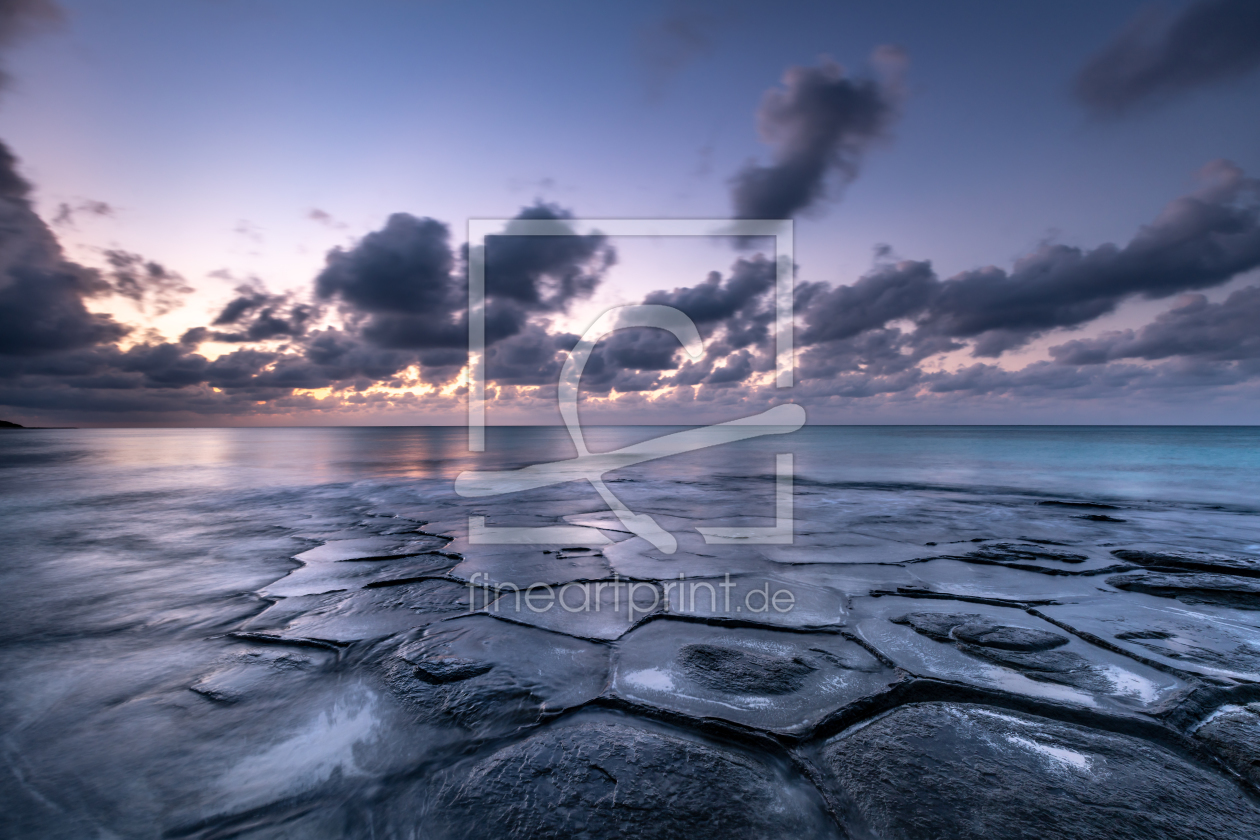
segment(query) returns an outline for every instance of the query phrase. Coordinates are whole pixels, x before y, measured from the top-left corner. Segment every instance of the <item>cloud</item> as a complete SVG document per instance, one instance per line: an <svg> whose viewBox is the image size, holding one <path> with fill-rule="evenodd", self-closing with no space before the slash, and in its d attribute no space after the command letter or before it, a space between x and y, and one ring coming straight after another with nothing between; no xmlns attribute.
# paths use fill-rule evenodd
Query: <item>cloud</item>
<svg viewBox="0 0 1260 840"><path fill-rule="evenodd" d="M307 213L306 218L325 226L334 229L344 229L348 227L345 223L340 221L335 218L328 212L318 208L313 208Z"/></svg>
<svg viewBox="0 0 1260 840"><path fill-rule="evenodd" d="M84 304L84 298L111 293L112 287L98 272L66 260L54 235L32 209L29 198L30 186L17 172L16 160L6 146L0 143L0 355L29 356L75 349L115 341L127 334L128 328L106 315L89 313Z"/></svg>
<svg viewBox="0 0 1260 840"><path fill-rule="evenodd" d="M356 330L369 342L379 347L401 349L467 348L467 284L462 272L457 272L448 226L438 221L401 213L392 215L382 230L370 233L351 249L333 248L315 284L318 299L339 300ZM513 235L510 222L502 234L489 237L486 248L486 331L488 344L517 334L532 316L565 311L574 300L590 296L615 260L615 253L603 235L547 236ZM516 220L566 220L573 215L554 205L541 203L521 210Z"/></svg>
<svg viewBox="0 0 1260 840"><path fill-rule="evenodd" d="M0 0L0 49L5 48L38 30L56 25L62 22L63 16L59 7L51 0ZM10 80L8 74L0 67L0 89L6 87Z"/></svg>
<svg viewBox="0 0 1260 840"><path fill-rule="evenodd" d="M53 225L62 226L66 225L73 226L77 215L84 214L97 217L113 217L116 213L116 208L104 201L86 199L73 206L66 202L59 203L57 211L52 221Z"/></svg>
<svg viewBox="0 0 1260 840"><path fill-rule="evenodd" d="M1156 299L1219 285L1260 265L1260 185L1231 163L1216 160L1201 172L1203 187L1172 202L1124 247L1106 244L1090 250L1059 244L1047 244L1018 261L1010 271L994 266L963 272L942 282L926 262L905 261L881 266L849 287L807 287L797 306L805 326L800 339L804 345L842 341L902 319L911 320L915 328L910 338L920 356L924 347L935 353L956 348L969 339L974 355L991 358L1022 346L1051 329L1075 328L1113 311L1122 301L1137 296Z"/></svg>
<svg viewBox="0 0 1260 840"><path fill-rule="evenodd" d="M863 155L872 142L884 136L896 117L902 97L900 78L906 61L904 53L893 47L881 47L875 51L873 63L880 74L880 79L853 79L834 61L825 60L817 67L791 67L784 75L782 88L767 91L757 114L762 139L772 147L774 162L768 166L749 164L732 179L733 212L738 219L785 219L812 207L825 197L828 176L833 173L841 185L855 179Z"/></svg>
<svg viewBox="0 0 1260 840"><path fill-rule="evenodd" d="M183 304L182 297L194 291L179 274L154 261L147 260L140 255L116 249L103 252L109 268L105 276L112 286L114 293L132 300L143 311L146 303L152 304L156 314L161 315Z"/></svg>
<svg viewBox="0 0 1260 840"><path fill-rule="evenodd" d="M1200 189L1174 201L1127 243L1087 249L1047 243L1006 269L989 266L942 279L927 260L894 260L882 249L872 270L847 286L805 281L797 284L798 399L821 405L961 404L963 400L1117 399L1197 388L1242 394L1260 378L1260 345L1251 335L1260 319L1260 289L1243 289L1216 305L1197 293L1260 266L1260 185L1232 164L1218 160L1204 169ZM87 301L113 294L160 308L172 305L188 286L171 270L121 249L105 252L107 267L99 271L66 261L51 230L31 211L28 186L0 146L0 403L42 412L97 412L126 418L385 410L394 407L455 410L458 376L467 359L467 247L455 247L446 223L399 212L353 245L332 249L308 290L275 294L258 281L238 282L229 302L173 343L151 332L137 336L108 316L88 313ZM693 285L648 293L643 302L680 308L705 336L705 357L684 361L674 336L656 329L618 330L595 346L583 377L583 393L644 411L752 411L783 396L762 383L773 368L774 262L758 255L736 258L726 272L710 272ZM578 337L555 327L561 316L598 289L617 256L603 235L541 237L513 235L524 220L568 221L570 211L541 202L525 208L486 244L487 373L493 398L530 409L550 408L561 366ZM761 178L786 180L796 159L825 160L804 192L816 200L829 172L852 177L861 148L879 132L850 136L818 116L815 86L888 94L874 82L855 82L827 66L801 72L764 111L784 130L778 160ZM1081 327L1133 297L1174 297L1184 298L1146 327L1055 345L1050 360L1012 371L984 363L951 372L924 364L933 355L968 348L977 356L998 356L1050 331ZM235 350L210 360L196 349L210 340L235 343ZM417 396L421 382L443 388Z"/></svg>
<svg viewBox="0 0 1260 840"><path fill-rule="evenodd" d="M486 374L488 380L503 385L534 386L555 386L558 381L565 354L575 346L580 337L567 333L551 333L546 325L529 324L516 334L500 341L487 349Z"/></svg>
<svg viewBox="0 0 1260 840"><path fill-rule="evenodd" d="M1158 102L1193 89L1241 76L1260 67L1260 4L1252 0L1196 0L1171 20L1151 9L1134 20L1106 47L1082 68L1075 81L1075 96L1095 114L1115 115L1142 104Z"/></svg>
<svg viewBox="0 0 1260 840"><path fill-rule="evenodd" d="M368 234L351 249L334 248L326 257L326 266L315 279L315 293L320 300L339 300L355 326L368 341L382 348L412 348L453 347L467 343L467 328L456 317L465 303L465 293L453 273L454 261L447 225L430 218L418 218L402 212L390 216L382 229Z"/></svg>
<svg viewBox="0 0 1260 840"><path fill-rule="evenodd" d="M1260 265L1260 186L1232 164L1219 160L1202 171L1205 184L1199 191L1171 202L1152 224L1146 226L1123 248L1108 244L1089 251L1064 245L1046 245L1019 261L1010 273L993 267L961 274L944 283L919 323L924 334L975 339L975 355L994 356L1020 346L1049 329L1075 327L1113 311L1122 300L1136 295L1152 299L1215 286Z"/></svg>
<svg viewBox="0 0 1260 840"><path fill-rule="evenodd" d="M293 338L303 336L308 326L320 315L320 307L297 301L289 294L271 294L256 281L251 284L241 284L236 289L236 295L213 320L211 325L217 327L237 327L234 331L217 330L212 332L206 331L202 340L212 337L216 340L228 342L254 342L284 337Z"/></svg>
<svg viewBox="0 0 1260 840"><path fill-rule="evenodd" d="M746 350L740 350L726 358L723 366L715 368L704 380L707 385L718 387L726 387L740 384L753 373L752 355Z"/></svg>
<svg viewBox="0 0 1260 840"><path fill-rule="evenodd" d="M802 343L811 344L848 339L868 330L882 327L885 323L923 313L940 293L941 285L928 262L903 261L883 265L851 285L821 288L804 301Z"/></svg>
<svg viewBox="0 0 1260 840"><path fill-rule="evenodd" d="M1111 331L1095 338L1075 340L1049 348L1049 353L1059 363L1073 365L1094 365L1121 359L1135 358L1157 360L1177 356L1222 361L1260 358L1260 287L1252 286L1232 292L1222 303L1212 304L1201 294L1185 295L1173 309L1161 314L1151 323L1138 330Z"/></svg>
<svg viewBox="0 0 1260 840"><path fill-rule="evenodd" d="M761 255L736 260L725 280L719 272L710 272L705 280L695 286L651 293L645 297L645 303L671 306L687 314L708 338L707 353L723 355L748 346L764 347L770 336L770 327L774 320L774 307L771 299L776 277L775 263Z"/></svg>
<svg viewBox="0 0 1260 840"><path fill-rule="evenodd" d="M637 42L639 57L647 73L648 92L651 97L659 96L668 82L686 65L711 51L716 32L731 19L730 5L726 4L691 0L691 2L674 2L669 12L641 30Z"/></svg>
<svg viewBox="0 0 1260 840"><path fill-rule="evenodd" d="M608 270L616 261L616 254L603 235L526 236L513 234L514 224L510 222L501 235L487 237L485 256L485 289L487 297L502 302L508 301L528 312L564 312L574 300L590 297ZM514 221L561 221L574 218L571 213L554 204L539 203L521 210Z"/></svg>

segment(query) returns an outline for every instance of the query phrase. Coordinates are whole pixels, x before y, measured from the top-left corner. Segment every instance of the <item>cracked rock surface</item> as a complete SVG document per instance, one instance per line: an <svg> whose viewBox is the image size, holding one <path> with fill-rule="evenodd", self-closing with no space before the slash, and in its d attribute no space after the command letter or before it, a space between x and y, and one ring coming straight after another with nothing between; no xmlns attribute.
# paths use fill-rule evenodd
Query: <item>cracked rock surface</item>
<svg viewBox="0 0 1260 840"><path fill-rule="evenodd" d="M896 840L993 837L1089 840L1154 838L1243 838L1255 836L1256 811L1247 794L1166 748L1141 739L995 708L968 704L928 703L904 706L851 733L830 740L821 748L821 760L832 780L833 790L858 834Z"/></svg>

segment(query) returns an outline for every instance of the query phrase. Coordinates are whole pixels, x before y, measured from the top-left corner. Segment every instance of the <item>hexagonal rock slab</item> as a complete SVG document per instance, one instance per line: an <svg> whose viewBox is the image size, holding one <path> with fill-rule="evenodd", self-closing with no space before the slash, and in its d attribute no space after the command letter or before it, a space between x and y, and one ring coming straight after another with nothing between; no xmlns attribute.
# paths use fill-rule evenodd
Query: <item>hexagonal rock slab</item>
<svg viewBox="0 0 1260 840"><path fill-rule="evenodd" d="M366 589L309 598L283 599L245 625L246 629L275 635L281 638L310 638L345 644L359 640L382 638L429 624L443 618L469 613L469 588L448 580L423 580L382 588ZM472 597L480 598L479 590Z"/></svg>
<svg viewBox="0 0 1260 840"><path fill-rule="evenodd" d="M519 839L546 837L596 838L631 837L642 840L702 836L728 838L833 838L839 835L814 788L790 771L785 762L763 759L671 732L636 727L606 718L553 727L491 755L445 783L422 822L427 837Z"/></svg>
<svg viewBox="0 0 1260 840"><path fill-rule="evenodd" d="M789 734L806 733L833 712L863 698L881 692L900 677L893 669L885 667L863 647L838 635L797 633L747 628L728 628L659 618L635 630L619 643L613 670L611 693L626 700L697 718L717 718L753 728Z"/></svg>
<svg viewBox="0 0 1260 840"><path fill-rule="evenodd" d="M853 835L888 840L990 840L1022 838L1049 840L1241 840L1258 836L1260 809L1231 778L1194 764L1164 748L1142 740L1027 715L967 704L926 703L906 706L828 741L820 751L828 786Z"/></svg>
<svg viewBox="0 0 1260 840"><path fill-rule="evenodd" d="M559 586L544 585L517 592L510 588L491 588L489 597L494 600L486 607L486 613L502 619L584 639L611 640L619 638L637 624L663 608L663 598L659 586L652 582L616 580L572 581ZM480 589L474 589L474 593L485 593Z"/></svg>
<svg viewBox="0 0 1260 840"><path fill-rule="evenodd" d="M1110 576L1105 583L1118 589L1175 599L1190 605L1215 605L1260 611L1260 580L1236 577L1231 575L1199 572L1179 572L1173 573L1145 571Z"/></svg>
<svg viewBox="0 0 1260 840"><path fill-rule="evenodd" d="M1042 607L1038 611L1061 623L1132 653L1183 671L1250 682L1260 681L1260 623L1255 612L1202 604L1186 606L1157 597L1138 593L1127 593L1122 597L1095 597L1072 604Z"/></svg>
<svg viewBox="0 0 1260 840"><path fill-rule="evenodd" d="M847 594L829 586L813 584L789 578L755 574L679 580L664 579L658 582L664 596L664 613L716 621L736 621L773 627L822 630L837 629L845 624Z"/></svg>
<svg viewBox="0 0 1260 840"><path fill-rule="evenodd" d="M587 703L603 692L607 682L609 652L607 647L538 629L510 624L481 614L444 621L403 642L384 665L389 684L424 722L455 724L477 734L501 734L538 721L544 716Z"/></svg>
<svg viewBox="0 0 1260 840"><path fill-rule="evenodd" d="M1195 736L1225 760L1233 770L1260 789L1260 702L1243 706L1229 705L1217 710L1195 730Z"/></svg>
<svg viewBox="0 0 1260 840"><path fill-rule="evenodd" d="M1203 551L1170 549L1162 547L1152 548L1115 549L1111 553L1122 560L1144 566L1233 574L1260 577L1260 558L1232 555Z"/></svg>
<svg viewBox="0 0 1260 840"><path fill-rule="evenodd" d="M1021 609L963 602L890 597L855 599L852 610L855 633L898 665L915 675L963 682L981 687L1125 713L1158 711L1190 688L1185 681L1123 655L1086 642Z"/></svg>

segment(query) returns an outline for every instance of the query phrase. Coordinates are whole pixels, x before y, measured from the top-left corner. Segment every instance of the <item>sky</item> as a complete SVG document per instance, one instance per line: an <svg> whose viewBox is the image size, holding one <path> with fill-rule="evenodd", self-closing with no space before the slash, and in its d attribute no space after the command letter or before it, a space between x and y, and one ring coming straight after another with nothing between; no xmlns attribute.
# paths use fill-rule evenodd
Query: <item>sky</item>
<svg viewBox="0 0 1260 840"><path fill-rule="evenodd" d="M814 423L1257 423L1260 414L1260 36L1260 5L1253 0L993 2L466 2L435 0L0 0L0 418L28 425L121 426L398 425L463 423L468 377L466 242L469 219L793 219L795 235L795 386L774 388L773 256L767 241L733 238L491 237L487 249L487 420L492 423L557 423L556 385L564 359L584 331L612 305L673 305L695 322L706 345L698 361L662 330L622 329L597 344L581 384L587 423L717 423L797 401Z"/></svg>

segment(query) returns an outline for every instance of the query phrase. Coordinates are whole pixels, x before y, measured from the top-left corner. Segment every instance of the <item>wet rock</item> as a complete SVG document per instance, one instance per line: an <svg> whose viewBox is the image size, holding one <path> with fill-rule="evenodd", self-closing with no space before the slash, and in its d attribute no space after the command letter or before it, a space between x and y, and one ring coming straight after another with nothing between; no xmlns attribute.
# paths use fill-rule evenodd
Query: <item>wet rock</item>
<svg viewBox="0 0 1260 840"><path fill-rule="evenodd" d="M518 590L505 586L489 590L492 601L486 609L488 613L503 619L585 639L611 640L619 638L647 617L663 611L665 602L661 588L653 582L614 580L573 581L557 586L541 584Z"/></svg>
<svg viewBox="0 0 1260 840"><path fill-rule="evenodd" d="M1107 705L1120 712L1154 711L1184 688L1184 682L1156 669L1068 635L1024 610L976 604L977 613L950 612L945 604L937 612L926 608L902 613L909 599L883 597L854 603L853 613L860 618L855 631L902 668L922 676L959 681L1001 690L1090 706Z"/></svg>
<svg viewBox="0 0 1260 840"><path fill-rule="evenodd" d="M1020 602L1031 604L1071 599L1097 592L1098 579L1073 573L1082 566L1065 566L1055 563L1021 564L971 561L966 558L938 558L927 562L917 563L910 567L919 584L946 595Z"/></svg>
<svg viewBox="0 0 1260 840"><path fill-rule="evenodd" d="M703 686L717 690L772 695L788 694L801 688L805 679L817 667L797 656L787 657L709 644L691 644L683 647L678 654L678 662L681 669L690 679Z"/></svg>
<svg viewBox="0 0 1260 840"><path fill-rule="evenodd" d="M1113 555L1125 561L1139 565L1199 571L1260 576L1260 559L1243 557L1211 552L1171 550L1117 549L1112 551Z"/></svg>
<svg viewBox="0 0 1260 840"><path fill-rule="evenodd" d="M317 651L302 652L252 649L231 656L224 661L222 667L200 678L189 687L192 691L209 699L224 703L235 703L246 699L252 694L275 690L277 682L313 671L331 660L330 654Z"/></svg>
<svg viewBox="0 0 1260 840"><path fill-rule="evenodd" d="M1072 564L1082 563L1088 560L1087 556L1044 545L1021 543L994 543L967 554L969 558L989 560L996 562L1012 562L1033 563L1044 560L1050 560Z"/></svg>
<svg viewBox="0 0 1260 840"><path fill-rule="evenodd" d="M369 639L380 639L426 625L434 621L470 612L470 588L445 580L428 580L389 587L366 589L320 598L319 605L290 618L284 625L273 631L282 637L301 637L345 643ZM472 594L475 606L481 606L479 589ZM283 610L287 605L282 601L276 606ZM265 619L270 610L260 615L259 619Z"/></svg>
<svg viewBox="0 0 1260 840"><path fill-rule="evenodd" d="M752 728L793 734L806 732L839 709L887 689L900 676L858 644L837 634L792 633L743 627L731 628L658 618L632 632L618 643L611 688L614 695L638 705L654 707L697 719L716 718Z"/></svg>
<svg viewBox="0 0 1260 840"><path fill-rule="evenodd" d="M259 591L265 597L291 598L364 588L376 588L441 575L455 565L457 561L442 553L433 552L424 555L335 561L310 561Z"/></svg>
<svg viewBox="0 0 1260 840"><path fill-rule="evenodd" d="M1030 679L1075 687L1092 692L1108 692L1115 686L1109 676L1079 654L1068 651L1051 651L1023 652L964 644L960 644L958 648L964 652L1019 671Z"/></svg>
<svg viewBox="0 0 1260 840"><path fill-rule="evenodd" d="M468 679L488 672L492 667L491 663L478 662L452 657L436 657L412 662L415 667L415 675L425 681L434 684L444 684Z"/></svg>
<svg viewBox="0 0 1260 840"><path fill-rule="evenodd" d="M574 580L593 580L611 577L612 569L602 553L588 551L578 552L553 553L534 546L499 545L481 545L469 546L461 541L453 542L448 550L461 552L465 559L451 571L454 577L484 585L516 586L523 589L536 584L561 584Z"/></svg>
<svg viewBox="0 0 1260 840"><path fill-rule="evenodd" d="M1112 681L1095 666L1075 652L1051 650L1069 643L1069 637L1045 630L986 622L978 615L927 613L915 613L893 618L894 622L910 626L920 633L941 642L955 642L960 651L1019 671L1031 679L1071 686L1094 692L1105 692L1111 689Z"/></svg>
<svg viewBox="0 0 1260 840"><path fill-rule="evenodd" d="M538 684L510 672L487 670L476 676L437 682L429 678L423 669L392 668L387 676L391 688L414 714L418 722L441 727L451 727L465 735L479 738L502 737L541 723L548 698Z"/></svg>
<svg viewBox="0 0 1260 840"><path fill-rule="evenodd" d="M1149 594L1167 598L1174 598L1187 604L1215 604L1246 609L1260 609L1260 580L1241 580L1231 576L1207 573L1167 573L1142 571L1112 576L1105 579L1108 584L1118 589Z"/></svg>
<svg viewBox="0 0 1260 840"><path fill-rule="evenodd" d="M898 616L890 619L893 623L906 625L911 627L918 632L938 641L948 641L952 639L951 632L955 627L966 624L981 621L983 617L978 614L949 613L939 612L919 612Z"/></svg>
<svg viewBox="0 0 1260 840"><path fill-rule="evenodd" d="M406 536L378 536L329 541L319 546L296 555L295 559L305 563L321 563L366 560L406 556L444 548L445 539L419 535L412 531Z"/></svg>
<svg viewBox="0 0 1260 840"><path fill-rule="evenodd" d="M927 703L905 706L827 742L821 756L831 791L855 836L876 836L882 840L1036 838L1040 840L1231 840L1256 837L1260 809L1230 780L1154 744L1136 738L970 704Z"/></svg>
<svg viewBox="0 0 1260 840"><path fill-rule="evenodd" d="M891 618L892 622L913 627L917 632L939 641L957 641L973 646L1023 652L1047 651L1068 643L1069 638L1059 633L1019 626L994 624L978 614L927 612L915 612Z"/></svg>
<svg viewBox="0 0 1260 840"><path fill-rule="evenodd" d="M820 584L809 576L795 576L790 568L778 575L728 575L721 577L674 580L666 579L657 582L663 593L663 612L717 621L736 621L778 627L805 629L837 629L845 624L848 576L836 576L831 580L843 589Z"/></svg>
<svg viewBox="0 0 1260 840"><path fill-rule="evenodd" d="M1260 703L1252 703L1245 706L1226 706L1211 715L1195 732L1195 737L1206 744L1215 752L1236 772L1260 789Z"/></svg>
<svg viewBox="0 0 1260 840"><path fill-rule="evenodd" d="M1180 671L1189 671L1216 678L1223 677L1251 682L1260 681L1260 631L1255 626L1255 612L1234 610L1218 606L1170 607L1168 599L1133 593L1125 596L1128 603L1117 604L1114 596L1092 598L1077 604L1038 608L1047 616L1077 630L1118 646L1133 655L1158 661Z"/></svg>
<svg viewBox="0 0 1260 840"><path fill-rule="evenodd" d="M1009 651L1031 652L1046 651L1067 644L1069 640L1067 636L1049 631L1013 626L998 626L982 622L972 622L953 628L952 634L955 639L969 644Z"/></svg>
<svg viewBox="0 0 1260 840"><path fill-rule="evenodd" d="M1088 521L1110 523L1122 523L1127 522L1127 520L1114 517L1103 514L1090 514L1086 515L1083 515L1078 518Z"/></svg>
<svg viewBox="0 0 1260 840"><path fill-rule="evenodd" d="M448 838L527 838L548 837L603 838L607 837L672 838L696 835L736 838L833 837L837 835L815 792L783 767L698 740L609 721L555 727L495 753L445 785L424 822L427 835Z"/></svg>
<svg viewBox="0 0 1260 840"><path fill-rule="evenodd" d="M1148 629L1148 630L1123 632L1116 635L1118 641L1131 642L1147 649L1183 663L1195 663L1233 670L1244 670L1248 672L1260 672L1260 648L1244 643L1225 650L1217 650L1190 643L1177 633L1164 630Z"/></svg>
<svg viewBox="0 0 1260 840"><path fill-rule="evenodd" d="M589 702L602 692L607 682L609 652L604 646L533 628L512 625L482 614L452 619L427 629L397 647L384 666L391 687L423 721L453 724L483 735L500 734L540 721L543 717Z"/></svg>

